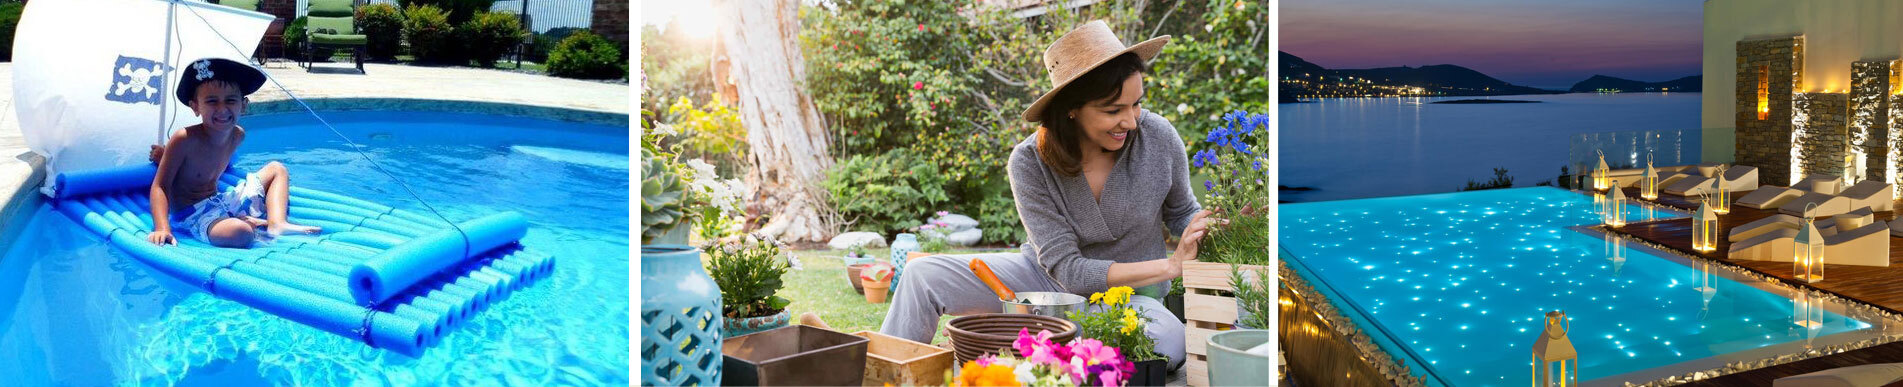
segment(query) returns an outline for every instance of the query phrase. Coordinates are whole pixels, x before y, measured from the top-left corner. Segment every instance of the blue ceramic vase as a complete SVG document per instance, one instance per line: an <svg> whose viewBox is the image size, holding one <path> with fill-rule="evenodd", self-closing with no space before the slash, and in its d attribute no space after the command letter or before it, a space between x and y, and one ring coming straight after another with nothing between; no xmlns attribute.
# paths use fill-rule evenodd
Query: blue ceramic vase
<svg viewBox="0 0 1903 387"><path fill-rule="evenodd" d="M908 253L919 251L920 245L915 234L901 233L896 235L894 240L890 245L890 261L893 266L893 274L890 284L890 289L888 297L894 296L899 289L900 280Z"/></svg>
<svg viewBox="0 0 1903 387"><path fill-rule="evenodd" d="M721 349L722 341L721 293L719 288L703 268L700 249L682 245L643 245L641 256L641 333L640 352L642 360L641 385L714 386L720 385L723 360Z"/></svg>

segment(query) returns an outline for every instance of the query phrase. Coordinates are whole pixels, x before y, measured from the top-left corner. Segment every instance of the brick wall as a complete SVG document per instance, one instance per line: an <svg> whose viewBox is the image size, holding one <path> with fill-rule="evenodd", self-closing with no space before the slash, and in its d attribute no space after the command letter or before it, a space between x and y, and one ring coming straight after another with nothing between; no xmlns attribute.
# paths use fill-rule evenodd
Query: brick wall
<svg viewBox="0 0 1903 387"><path fill-rule="evenodd" d="M629 56L629 10L627 0L594 0L592 18L591 31L619 44L624 57Z"/></svg>
<svg viewBox="0 0 1903 387"><path fill-rule="evenodd" d="M283 19L287 24L297 18L296 0L264 0L259 4L260 12L271 14Z"/></svg>
<svg viewBox="0 0 1903 387"><path fill-rule="evenodd" d="M1796 87L1801 84L1803 36L1738 42L1737 49L1736 119L1735 158L1737 164L1759 167L1761 184L1786 185L1793 182L1793 112L1792 107ZM1760 95L1761 90L1766 98L1761 102ZM1760 114L1761 103L1766 113Z"/></svg>

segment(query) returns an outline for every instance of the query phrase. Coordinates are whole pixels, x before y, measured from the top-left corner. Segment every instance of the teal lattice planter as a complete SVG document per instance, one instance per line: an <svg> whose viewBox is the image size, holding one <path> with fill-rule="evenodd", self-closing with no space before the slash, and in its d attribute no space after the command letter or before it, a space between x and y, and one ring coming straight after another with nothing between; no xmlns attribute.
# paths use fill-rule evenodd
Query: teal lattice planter
<svg viewBox="0 0 1903 387"><path fill-rule="evenodd" d="M681 245L643 245L641 276L641 357L643 361L641 380L642 385L693 386L720 386L723 360L721 349L722 339L721 294L717 286L703 269L698 249Z"/></svg>
<svg viewBox="0 0 1903 387"><path fill-rule="evenodd" d="M899 279L903 272L903 269L907 259L908 253L919 251L920 245L915 234L902 233L895 236L894 240L890 245L890 261L893 266L893 274L890 284L890 288L891 294L895 295L898 290Z"/></svg>

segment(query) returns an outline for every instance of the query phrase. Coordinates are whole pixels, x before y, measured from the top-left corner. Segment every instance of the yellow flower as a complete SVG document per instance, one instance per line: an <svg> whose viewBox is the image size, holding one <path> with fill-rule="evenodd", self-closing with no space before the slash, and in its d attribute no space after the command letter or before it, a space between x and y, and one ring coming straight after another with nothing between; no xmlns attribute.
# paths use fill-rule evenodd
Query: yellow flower
<svg viewBox="0 0 1903 387"><path fill-rule="evenodd" d="M1090 298L1090 302L1094 304L1101 303L1104 293L1093 293Z"/></svg>
<svg viewBox="0 0 1903 387"><path fill-rule="evenodd" d="M1124 309L1123 317L1119 320L1122 322L1121 332L1127 334L1133 333L1142 327L1142 322L1134 309Z"/></svg>
<svg viewBox="0 0 1903 387"><path fill-rule="evenodd" d="M1128 303L1131 296L1134 292L1132 288L1125 286L1121 286L1112 288L1105 292L1104 303L1108 306L1114 306Z"/></svg>

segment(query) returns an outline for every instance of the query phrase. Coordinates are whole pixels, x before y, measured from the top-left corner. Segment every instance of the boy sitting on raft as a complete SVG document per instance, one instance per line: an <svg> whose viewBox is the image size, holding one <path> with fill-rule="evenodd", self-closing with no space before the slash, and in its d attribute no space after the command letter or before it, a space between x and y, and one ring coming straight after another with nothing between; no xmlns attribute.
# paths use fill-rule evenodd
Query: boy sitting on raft
<svg viewBox="0 0 1903 387"><path fill-rule="evenodd" d="M266 77L255 67L225 59L210 58L197 61L184 70L175 94L202 122L174 133L163 147L153 146L152 157L157 164L157 173L150 190L151 212L156 225L147 240L160 245L175 244L174 231L219 247L247 248L256 240L285 233L318 233L320 228L292 224L287 221L288 171L275 160L222 192L217 189L219 178L229 165L236 150L245 138L245 130L236 123L248 104L247 96L260 88ZM268 234L258 234L259 226Z"/></svg>

